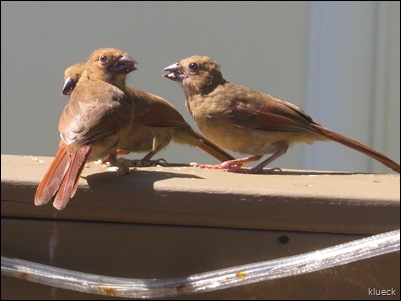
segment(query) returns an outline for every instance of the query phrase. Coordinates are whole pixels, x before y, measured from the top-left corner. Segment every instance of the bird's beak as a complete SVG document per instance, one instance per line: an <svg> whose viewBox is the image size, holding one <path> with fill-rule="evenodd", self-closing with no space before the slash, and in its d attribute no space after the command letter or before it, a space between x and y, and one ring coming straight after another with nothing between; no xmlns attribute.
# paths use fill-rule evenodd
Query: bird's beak
<svg viewBox="0 0 401 301"><path fill-rule="evenodd" d="M163 69L162 72L164 73L162 76L171 80L176 81L182 81L184 78L185 77L182 71L182 69L178 62Z"/></svg>
<svg viewBox="0 0 401 301"><path fill-rule="evenodd" d="M136 67L135 65L138 64L134 59L127 55L124 55L114 64L112 68L114 72L119 73L123 73L127 74L138 69Z"/></svg>
<svg viewBox="0 0 401 301"><path fill-rule="evenodd" d="M71 94L73 89L75 88L76 84L76 83L71 77L67 77L65 80L63 85L61 94L64 95L69 95Z"/></svg>

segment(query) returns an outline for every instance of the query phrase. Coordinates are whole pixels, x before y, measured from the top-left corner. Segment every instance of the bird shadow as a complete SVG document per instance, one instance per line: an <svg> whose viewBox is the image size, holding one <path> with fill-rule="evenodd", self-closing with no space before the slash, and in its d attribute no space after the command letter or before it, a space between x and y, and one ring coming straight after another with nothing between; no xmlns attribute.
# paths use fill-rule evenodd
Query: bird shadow
<svg viewBox="0 0 401 301"><path fill-rule="evenodd" d="M99 192L104 191L109 191L112 186L115 189L134 190L139 188L143 190L149 189L153 190L154 183L160 181L174 178L193 179L204 179L204 178L193 174L181 172L172 172L160 170L151 170L142 168L131 168L128 174L121 176L117 176L115 171L111 171L97 172L86 176L82 176L87 182L91 190ZM189 166L185 164L168 164L169 167L177 166L178 167Z"/></svg>

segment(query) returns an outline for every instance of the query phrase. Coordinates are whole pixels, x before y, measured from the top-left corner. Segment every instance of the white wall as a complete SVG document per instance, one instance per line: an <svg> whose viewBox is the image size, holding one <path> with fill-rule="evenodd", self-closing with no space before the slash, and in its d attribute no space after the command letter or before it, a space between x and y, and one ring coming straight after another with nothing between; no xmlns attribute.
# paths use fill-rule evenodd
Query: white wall
<svg viewBox="0 0 401 301"><path fill-rule="evenodd" d="M68 98L60 96L63 71L68 65L84 60L94 50L101 47L113 47L125 50L139 62L139 69L129 77L129 83L163 97L172 102L188 121L194 125L184 106L184 97L180 86L159 76L162 68L184 57L195 54L209 55L218 61L227 80L253 88L292 102L303 108L318 121L329 128L374 147L398 161L400 151L399 84L400 80L399 59L399 2L330 2L90 2L79 3L55 2L1 2L1 100L1 153L6 154L37 155L54 156L59 141L57 129L58 118ZM351 150L333 143L319 142L313 145L295 146L273 165L285 168L303 168L366 171L389 171L373 164L372 160ZM171 161L216 163L214 159L193 148L172 144L159 155Z"/></svg>
<svg viewBox="0 0 401 301"><path fill-rule="evenodd" d="M398 162L400 157L400 87L400 83L399 2L349 2L345 5L341 2L311 2L310 9L308 75L307 111L317 120L329 128L366 144L386 154ZM305 168L320 168L324 166L334 170L349 170L350 165L356 170L366 170L380 172L388 172L387 168L365 156L333 143L321 143L305 152Z"/></svg>

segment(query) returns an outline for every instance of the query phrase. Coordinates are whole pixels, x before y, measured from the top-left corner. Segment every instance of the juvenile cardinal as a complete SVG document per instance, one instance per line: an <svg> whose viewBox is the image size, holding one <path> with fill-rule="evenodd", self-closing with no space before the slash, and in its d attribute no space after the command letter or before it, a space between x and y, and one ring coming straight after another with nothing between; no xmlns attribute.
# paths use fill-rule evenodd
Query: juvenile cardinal
<svg viewBox="0 0 401 301"><path fill-rule="evenodd" d="M251 173L261 172L265 166L286 153L290 146L298 142L312 143L321 140L331 140L342 144L367 155L387 166L395 171L400 173L400 165L387 157L363 144L329 130L318 123L297 106L269 95L258 92L246 87L240 86L229 82L224 79L218 64L209 57L196 55L182 60L163 69L164 77L180 83L184 90L186 98L186 107L195 120L201 131L213 142L223 148L237 152L252 155L249 157L227 161L215 166L204 165L200 167L210 168L227 169L234 172ZM238 164L260 160L265 154L273 154L251 169L242 169Z"/></svg>
<svg viewBox="0 0 401 301"><path fill-rule="evenodd" d="M75 88L72 92L68 103L62 112L58 128L60 133L61 140L59 145L59 149L54 159L39 185L34 198L34 205L44 205L54 198L53 206L57 209L63 209L76 192L80 176L86 161L97 160L115 152L120 144L121 137L128 131L132 131L135 114L135 104L127 95L125 82L127 74L136 70L135 61L127 53L116 49L106 48L97 50L90 55L88 60L85 64L85 70Z"/></svg>

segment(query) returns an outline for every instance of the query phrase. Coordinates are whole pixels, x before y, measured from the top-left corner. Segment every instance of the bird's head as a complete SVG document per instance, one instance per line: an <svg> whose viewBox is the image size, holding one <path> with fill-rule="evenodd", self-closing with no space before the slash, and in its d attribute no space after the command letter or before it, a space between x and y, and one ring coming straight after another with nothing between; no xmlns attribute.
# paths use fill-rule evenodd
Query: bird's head
<svg viewBox="0 0 401 301"><path fill-rule="evenodd" d="M164 77L181 83L185 90L189 89L191 91L201 91L212 87L219 84L224 81L219 65L212 59L210 57L196 55L181 60L178 62L167 67L162 70Z"/></svg>
<svg viewBox="0 0 401 301"><path fill-rule="evenodd" d="M136 66L137 62L126 53L120 50L112 48L102 48L95 51L90 55L86 64L86 68L88 72L88 78L95 80L101 80L115 85L119 87L124 86L125 84L126 75L131 72L137 70Z"/></svg>
<svg viewBox="0 0 401 301"><path fill-rule="evenodd" d="M85 70L86 62L81 62L70 66L65 70L64 75L64 83L63 85L61 94L64 95L70 95L74 89L76 85L84 70Z"/></svg>

